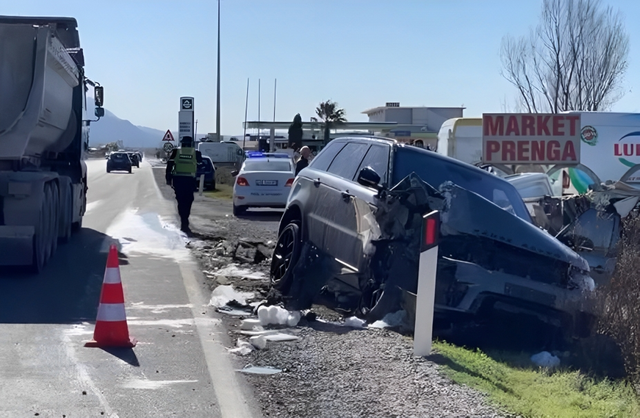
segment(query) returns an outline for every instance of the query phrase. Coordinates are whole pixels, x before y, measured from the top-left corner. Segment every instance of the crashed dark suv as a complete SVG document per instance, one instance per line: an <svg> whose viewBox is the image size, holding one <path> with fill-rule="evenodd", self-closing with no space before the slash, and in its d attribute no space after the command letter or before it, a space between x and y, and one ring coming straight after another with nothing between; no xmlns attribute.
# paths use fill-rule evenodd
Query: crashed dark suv
<svg viewBox="0 0 640 418"><path fill-rule="evenodd" d="M400 308L404 295L416 292L422 216L436 209L441 213L439 258L437 269L436 314L443 318L476 316L497 309L533 314L559 326L572 326L585 309L584 303L594 284L586 261L546 232L533 225L529 214L516 189L506 181L475 167L421 148L403 145L387 139L359 137L336 139L329 143L295 179L279 229L279 238L272 258L271 273L272 286L292 309L304 309L319 299L335 308L376 318Z"/></svg>

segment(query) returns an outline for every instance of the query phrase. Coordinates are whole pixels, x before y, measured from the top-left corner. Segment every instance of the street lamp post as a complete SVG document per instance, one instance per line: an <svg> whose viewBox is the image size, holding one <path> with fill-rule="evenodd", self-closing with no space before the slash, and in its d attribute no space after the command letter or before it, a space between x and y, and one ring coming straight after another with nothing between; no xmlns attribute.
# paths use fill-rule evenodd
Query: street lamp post
<svg viewBox="0 0 640 418"><path fill-rule="evenodd" d="M220 126L220 0L218 0L218 14L217 19L218 23L217 32L217 90L216 113L216 126L217 140L219 143L221 139Z"/></svg>

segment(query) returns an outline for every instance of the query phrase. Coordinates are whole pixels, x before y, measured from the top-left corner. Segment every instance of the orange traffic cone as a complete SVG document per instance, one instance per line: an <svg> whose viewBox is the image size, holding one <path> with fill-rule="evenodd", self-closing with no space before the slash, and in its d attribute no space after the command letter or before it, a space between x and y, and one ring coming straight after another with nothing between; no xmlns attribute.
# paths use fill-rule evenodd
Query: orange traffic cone
<svg viewBox="0 0 640 418"><path fill-rule="evenodd" d="M124 303L123 287L121 281L117 249L115 245L111 245L109 252L101 293L94 333L93 340L86 342L84 347L134 347L137 341L129 336Z"/></svg>

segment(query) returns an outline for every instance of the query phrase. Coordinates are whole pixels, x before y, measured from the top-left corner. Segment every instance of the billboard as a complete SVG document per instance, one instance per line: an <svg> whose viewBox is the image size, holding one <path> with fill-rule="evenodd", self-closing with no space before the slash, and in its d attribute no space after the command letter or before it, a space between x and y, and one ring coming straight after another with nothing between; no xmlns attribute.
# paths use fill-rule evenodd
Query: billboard
<svg viewBox="0 0 640 418"><path fill-rule="evenodd" d="M580 156L581 118L579 114L483 114L483 139L482 162L492 164L552 164L575 165L580 164Z"/></svg>

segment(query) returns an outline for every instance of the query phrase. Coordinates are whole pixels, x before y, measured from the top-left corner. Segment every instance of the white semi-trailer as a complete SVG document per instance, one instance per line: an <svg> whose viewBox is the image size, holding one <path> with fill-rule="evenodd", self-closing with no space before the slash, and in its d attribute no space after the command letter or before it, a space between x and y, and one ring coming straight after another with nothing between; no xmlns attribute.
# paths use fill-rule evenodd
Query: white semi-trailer
<svg viewBox="0 0 640 418"><path fill-rule="evenodd" d="M85 95L89 85L94 86L95 114L99 119L105 113L102 107L103 89L85 77L83 52L80 47L76 20L72 18L44 17L18 17L0 16L0 265L27 265L39 272L56 250L58 241L64 242L69 239L73 230L81 226L86 207L87 173L84 156L88 146L89 121L85 114L87 107Z"/></svg>

